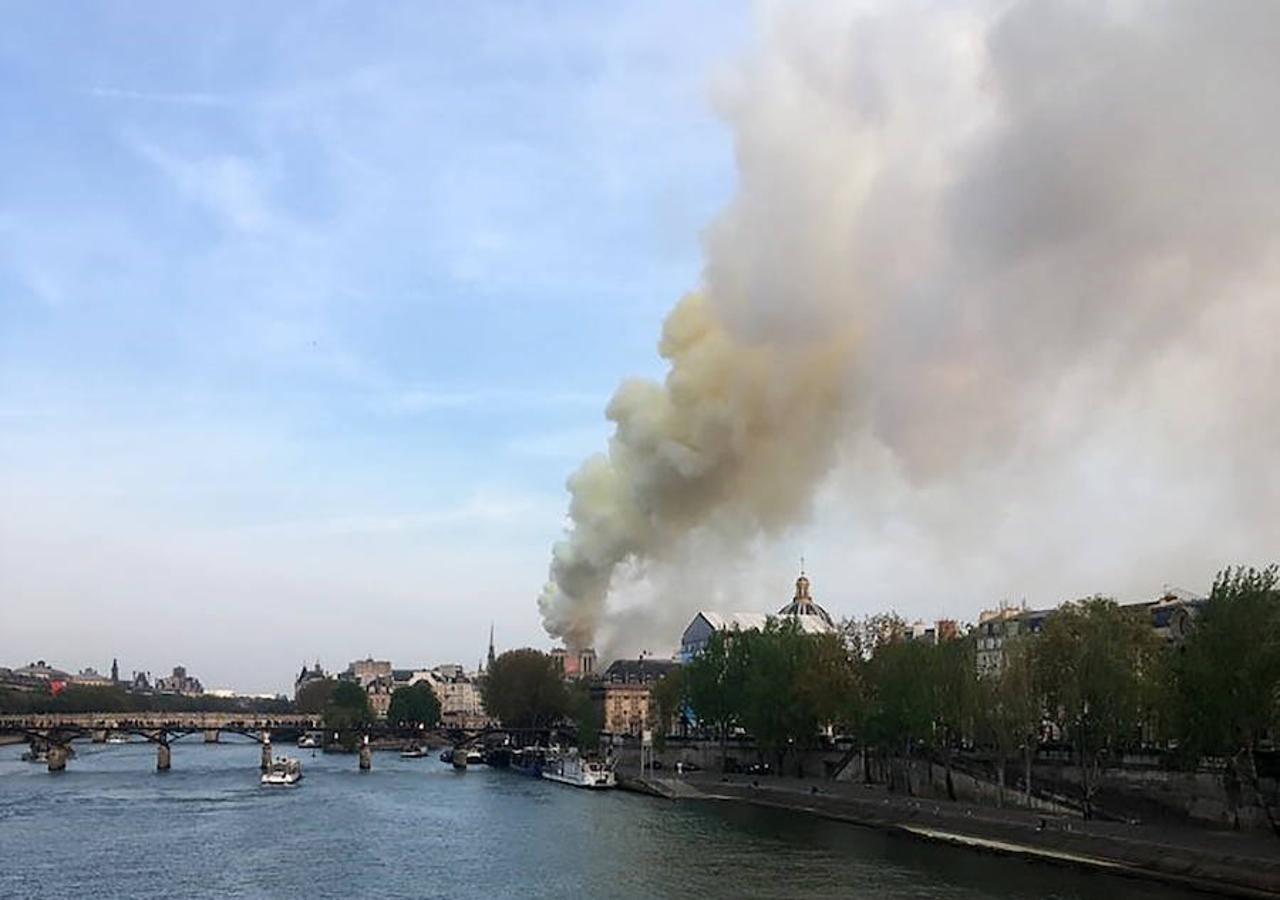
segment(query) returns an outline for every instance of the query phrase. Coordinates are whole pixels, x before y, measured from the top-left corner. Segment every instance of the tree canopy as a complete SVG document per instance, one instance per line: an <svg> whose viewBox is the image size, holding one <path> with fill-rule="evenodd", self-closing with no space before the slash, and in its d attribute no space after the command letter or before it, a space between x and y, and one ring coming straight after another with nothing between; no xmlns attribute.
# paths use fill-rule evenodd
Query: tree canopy
<svg viewBox="0 0 1280 900"><path fill-rule="evenodd" d="M372 714L365 690L357 683L343 680L336 682L324 711L325 724L328 729L343 734L345 742L352 743L354 732L368 725L372 720Z"/></svg>
<svg viewBox="0 0 1280 900"><path fill-rule="evenodd" d="M504 652L498 657L488 671L482 690L486 710L506 726L514 728L543 728L551 726L571 713L569 699L561 669L552 657L535 649L526 648Z"/></svg>
<svg viewBox="0 0 1280 900"><path fill-rule="evenodd" d="M427 681L398 688L392 693L386 716L387 722L393 726L415 728L422 727L431 728L439 723L441 715L441 705L435 692Z"/></svg>
<svg viewBox="0 0 1280 900"><path fill-rule="evenodd" d="M334 679L325 678L308 682L299 692L295 700L295 708L301 713L323 713L332 700L334 692L339 683Z"/></svg>

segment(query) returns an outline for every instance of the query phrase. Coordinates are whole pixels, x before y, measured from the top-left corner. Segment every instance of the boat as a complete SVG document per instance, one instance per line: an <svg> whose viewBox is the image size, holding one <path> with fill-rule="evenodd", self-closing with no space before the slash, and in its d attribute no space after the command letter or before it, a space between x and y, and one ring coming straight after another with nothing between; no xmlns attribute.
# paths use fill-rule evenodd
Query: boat
<svg viewBox="0 0 1280 900"><path fill-rule="evenodd" d="M38 750L32 749L22 753L21 757L22 761L38 763L47 762L48 758L48 753L47 749L42 749Z"/></svg>
<svg viewBox="0 0 1280 900"><path fill-rule="evenodd" d="M545 760L545 752L543 748L530 746L511 750L508 767L514 772L531 777L540 778Z"/></svg>
<svg viewBox="0 0 1280 900"><path fill-rule="evenodd" d="M297 746L301 749L315 749L321 746L319 737L313 734L308 734L304 733L297 741Z"/></svg>
<svg viewBox="0 0 1280 900"><path fill-rule="evenodd" d="M401 758L422 758L428 755L428 751L424 748L416 745L411 744L403 749L400 753Z"/></svg>
<svg viewBox="0 0 1280 900"><path fill-rule="evenodd" d="M482 764L484 761L482 752L478 749L473 747L466 752L466 760L468 765L473 765Z"/></svg>
<svg viewBox="0 0 1280 900"><path fill-rule="evenodd" d="M439 761L447 763L452 761L452 748L444 748L439 755Z"/></svg>
<svg viewBox="0 0 1280 900"><path fill-rule="evenodd" d="M582 757L575 749L564 752L552 754L543 762L541 773L542 778L577 787L592 789L606 789L616 786L616 779L612 763L592 757Z"/></svg>
<svg viewBox="0 0 1280 900"><path fill-rule="evenodd" d="M261 784L266 785L293 785L302 779L301 763L296 759L288 757L277 757L272 760L269 768L261 777Z"/></svg>
<svg viewBox="0 0 1280 900"><path fill-rule="evenodd" d="M130 742L130 737L128 734L119 732L112 732L106 739L105 743L110 744L126 744Z"/></svg>

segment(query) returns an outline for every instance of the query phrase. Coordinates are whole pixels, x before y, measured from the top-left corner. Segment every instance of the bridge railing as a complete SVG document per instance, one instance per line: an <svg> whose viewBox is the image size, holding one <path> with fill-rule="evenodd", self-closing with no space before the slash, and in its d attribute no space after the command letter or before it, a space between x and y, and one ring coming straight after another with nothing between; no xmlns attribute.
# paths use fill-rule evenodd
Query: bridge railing
<svg viewBox="0 0 1280 900"><path fill-rule="evenodd" d="M214 712L91 712L87 713L53 713L0 715L0 730L22 730L64 728L94 729L145 728L219 729L224 728L270 729L274 727L285 728L320 728L323 724L322 716L310 714L257 714Z"/></svg>

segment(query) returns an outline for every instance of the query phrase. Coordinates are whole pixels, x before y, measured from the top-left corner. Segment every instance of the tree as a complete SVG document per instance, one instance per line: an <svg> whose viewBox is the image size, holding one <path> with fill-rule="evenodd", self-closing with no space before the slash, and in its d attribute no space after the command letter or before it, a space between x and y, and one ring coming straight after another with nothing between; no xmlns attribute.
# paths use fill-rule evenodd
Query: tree
<svg viewBox="0 0 1280 900"><path fill-rule="evenodd" d="M740 644L744 633L736 630L730 632L718 631L711 635L705 647L686 667L685 678L688 701L700 725L711 730L720 738L722 771L725 765L725 749L729 729L737 723L742 703L741 695L743 667L746 662L744 652L731 653L731 646Z"/></svg>
<svg viewBox="0 0 1280 900"><path fill-rule="evenodd" d="M414 684L395 689L391 697L386 716L388 722L394 726L420 729L433 727L440 722L441 706L435 692L427 681Z"/></svg>
<svg viewBox="0 0 1280 900"><path fill-rule="evenodd" d="M974 736L976 717L980 704L975 655L975 643L971 638L958 636L949 638L938 636L938 643L928 646L929 666L926 673L929 683L933 722L931 741L935 752L941 752L944 760L947 793L951 800L956 799L953 777L953 753L957 745ZM930 765L930 780L932 780L932 759ZM1003 784L1003 768L1000 777Z"/></svg>
<svg viewBox="0 0 1280 900"><path fill-rule="evenodd" d="M338 734L340 742L349 750L354 746L357 732L368 726L373 719L366 692L359 684L348 681L337 681L324 710L325 728Z"/></svg>
<svg viewBox="0 0 1280 900"><path fill-rule="evenodd" d="M593 700L588 686L582 682L576 682L566 688L566 707L568 716L572 718L576 727L579 747L589 750L596 750L599 745L599 736L602 725L602 714Z"/></svg>
<svg viewBox="0 0 1280 900"><path fill-rule="evenodd" d="M661 751L665 745L665 740L673 723L678 717L683 719L685 706L687 702L686 694L685 671L683 667L676 667L660 678L651 688L651 714L655 745Z"/></svg>
<svg viewBox="0 0 1280 900"><path fill-rule="evenodd" d="M811 695L802 695L797 690L811 656L810 637L800 631L798 623L792 618L782 622L771 617L763 630L746 632L737 637L731 649L731 656L742 655L741 668L745 673L740 714L742 723L755 738L759 747L774 754L780 775L787 751L798 742L806 745L816 733L818 715Z"/></svg>
<svg viewBox="0 0 1280 900"><path fill-rule="evenodd" d="M299 692L295 702L295 707L298 712L318 714L324 712L333 698L334 691L338 685L337 680L326 678L308 682Z"/></svg>
<svg viewBox="0 0 1280 900"><path fill-rule="evenodd" d="M526 648L505 652L498 657L489 671L483 687L483 696L486 710L509 728L548 728L570 713L569 699L561 670L552 657L533 649Z"/></svg>
<svg viewBox="0 0 1280 900"><path fill-rule="evenodd" d="M913 745L931 738L934 717L935 699L930 674L932 667L932 647L924 642L889 639L876 646L867 664L870 702L865 724L865 737L869 744L902 759L903 784L908 794L913 792L910 777L910 758ZM891 766L890 773L890 788L897 786Z"/></svg>
<svg viewBox="0 0 1280 900"><path fill-rule="evenodd" d="M1068 738L1079 763L1084 816L1092 816L1092 801L1102 766L1113 755L1138 742L1146 702L1152 691L1143 681L1158 669L1159 642L1145 618L1122 609L1112 599L1097 597L1066 604L1046 619L1038 641L1036 674L1044 690L1048 708Z"/></svg>
<svg viewBox="0 0 1280 900"><path fill-rule="evenodd" d="M1174 713L1175 730L1181 749L1190 755L1219 754L1231 757L1230 776L1253 787L1269 817L1273 829L1280 833L1280 828L1260 790L1254 754L1261 739L1280 725L1280 586L1276 564L1261 570L1240 568L1223 570L1215 579L1210 597L1173 665L1177 694Z"/></svg>
<svg viewBox="0 0 1280 900"><path fill-rule="evenodd" d="M1006 638L1003 648L1003 663L998 671L985 675L978 683L981 699L979 721L980 730L996 749L1001 803L1004 795L1006 759L1015 752L1021 750L1024 764L1024 787L1027 806L1031 804L1032 765L1038 744L1040 726L1043 716L1043 703L1037 677L1034 639L1028 636Z"/></svg>

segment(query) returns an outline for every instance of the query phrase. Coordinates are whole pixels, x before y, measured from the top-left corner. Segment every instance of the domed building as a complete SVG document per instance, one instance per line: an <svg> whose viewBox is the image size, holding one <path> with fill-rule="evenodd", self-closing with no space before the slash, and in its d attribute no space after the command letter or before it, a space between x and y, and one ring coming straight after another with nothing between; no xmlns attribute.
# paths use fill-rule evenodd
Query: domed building
<svg viewBox="0 0 1280 900"><path fill-rule="evenodd" d="M791 602L777 612L779 617L794 617L800 620L804 630L811 632L835 631L835 625L831 617L824 608L817 604L810 595L810 582L802 569L795 583L795 594ZM812 627L806 622L811 622L815 625L819 621L826 627L822 628Z"/></svg>
<svg viewBox="0 0 1280 900"><path fill-rule="evenodd" d="M700 611L683 631L678 659L682 662L688 662L705 648L712 635L718 631L746 631L763 629L769 617L765 614L748 612L722 613L711 611ZM775 614L774 618L790 618L797 622L801 631L807 634L834 633L837 629L831 617L826 610L814 601L810 593L810 582L802 568L795 584L795 594L791 601Z"/></svg>

